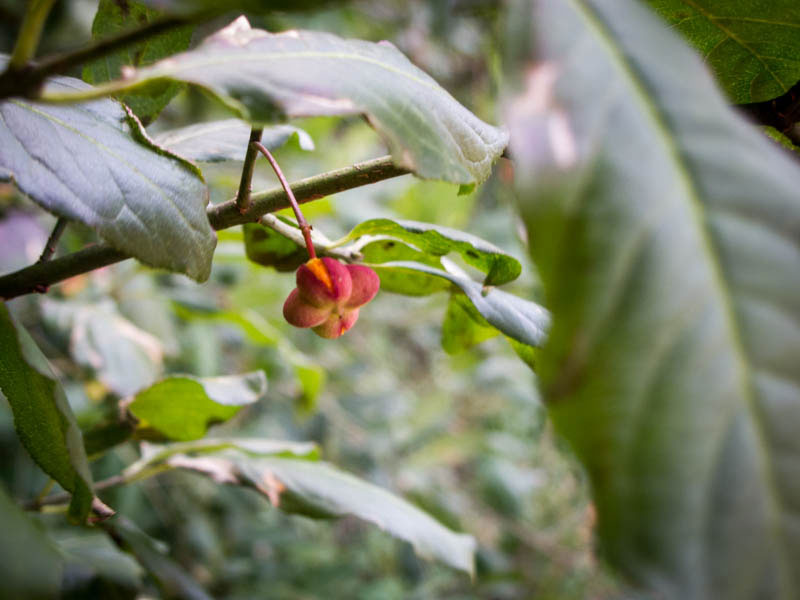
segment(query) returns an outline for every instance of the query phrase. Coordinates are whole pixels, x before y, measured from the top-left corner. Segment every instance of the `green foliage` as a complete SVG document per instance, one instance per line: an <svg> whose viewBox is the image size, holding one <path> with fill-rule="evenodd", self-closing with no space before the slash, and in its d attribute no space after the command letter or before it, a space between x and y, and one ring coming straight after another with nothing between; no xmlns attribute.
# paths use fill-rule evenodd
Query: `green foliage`
<svg viewBox="0 0 800 600"><path fill-rule="evenodd" d="M0 308L0 348L4 349L0 355L0 389L11 407L14 417L14 425L22 443L39 466L66 490L72 493L70 516L77 521L85 521L92 502L92 480L83 446L81 434L64 393L44 356L27 333L15 325L4 303Z"/></svg>
<svg viewBox="0 0 800 600"><path fill-rule="evenodd" d="M173 54L187 49L191 41L193 27L188 25L153 37L86 65L83 70L83 79L91 84L99 84L121 77L124 67L142 67ZM100 0L92 27L92 38L102 39L143 26L159 19L160 14L137 0ZM145 125L151 122L181 89L180 83L158 83L142 93L125 94L120 98Z"/></svg>
<svg viewBox="0 0 800 600"><path fill-rule="evenodd" d="M800 489L789 465L800 456L793 425L800 416L800 336L796 325L800 317L800 204L796 201L800 175L793 160L729 109L700 63L683 44L635 1L544 3L536 14L538 59L546 62L521 95L546 93L553 111L532 115L527 104L516 102L509 121L517 136L511 148L522 167L520 206L531 234L531 251L542 277L554 323L536 366L555 426L574 446L591 476L599 520L598 531L609 559L637 582L669 598L797 598L800 537L790 523L796 520ZM543 123L560 118L576 148L592 148L559 164ZM558 74L546 71L558 63Z"/></svg>
<svg viewBox="0 0 800 600"><path fill-rule="evenodd" d="M242 375L207 378L196 378L188 376L167 378L136 394L128 409L140 422L138 426L144 429L153 429L170 439L182 441L194 440L203 437L211 424L228 420L237 414L242 406L254 403L265 394L267 386L266 377L262 370Z"/></svg>
<svg viewBox="0 0 800 600"><path fill-rule="evenodd" d="M774 0L768 3L744 1L734 2L715 0L648 0L649 4L657 11L696 48L714 71L720 84L734 103L749 103L769 100L785 93L800 79L800 63L797 58L800 47L800 6L792 0Z"/></svg>
<svg viewBox="0 0 800 600"><path fill-rule="evenodd" d="M353 229L345 239L349 241L365 236L384 236L403 241L411 245L423 253L436 257L444 256L452 252L458 253L466 263L486 273L485 285L501 285L517 278L521 271L521 265L517 260L500 249L471 234L436 225L411 221L396 221L388 219L376 219L363 222ZM400 259L395 257L381 260L373 258L374 263Z"/></svg>
<svg viewBox="0 0 800 600"><path fill-rule="evenodd" d="M15 151L0 155L0 180L11 181L25 194L51 212L94 228L103 239L117 249L130 253L145 264L184 273L200 281L208 278L216 240L205 213L207 193L199 171L188 163L157 149L146 136L138 120L116 101L105 99L86 104L63 106L38 104L14 99L0 105L0 144ZM63 77L50 82L49 89L84 90L90 86L76 79Z"/></svg>

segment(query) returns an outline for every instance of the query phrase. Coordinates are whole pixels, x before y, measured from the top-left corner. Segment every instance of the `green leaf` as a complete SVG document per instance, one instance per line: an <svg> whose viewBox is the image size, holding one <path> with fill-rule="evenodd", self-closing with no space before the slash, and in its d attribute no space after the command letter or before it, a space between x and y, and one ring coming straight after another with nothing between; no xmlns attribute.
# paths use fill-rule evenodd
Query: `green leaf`
<svg viewBox="0 0 800 600"><path fill-rule="evenodd" d="M442 336L441 340L443 349L449 354L455 354L473 347L499 334L498 330L489 324L477 311L464 294L455 293L451 295L446 314L442 326Z"/></svg>
<svg viewBox="0 0 800 600"><path fill-rule="evenodd" d="M87 303L76 301L61 301L44 298L41 303L42 315L46 324L59 331L70 339L70 354L77 363L93 370L102 383L119 396L127 396L153 383L163 371L163 348L159 339L139 328L120 315L113 302Z"/></svg>
<svg viewBox="0 0 800 600"><path fill-rule="evenodd" d="M258 223L248 223L243 226L245 249L247 258L254 263L275 268L278 272L292 272L308 260L308 252L306 248L285 237L274 230Z"/></svg>
<svg viewBox="0 0 800 600"><path fill-rule="evenodd" d="M133 557L118 548L105 532L91 529L78 530L72 528L52 533L65 562L60 598L85 598L98 597L120 599L135 598L142 586L143 570Z"/></svg>
<svg viewBox="0 0 800 600"><path fill-rule="evenodd" d="M202 123L167 131L154 136L154 140L157 144L182 157L197 162L243 161L250 138L251 126L238 119L228 119L224 120ZM264 146L271 150L278 148L295 139L300 149L309 151L314 149L314 143L309 134L302 129L289 125L277 125L264 128L261 140Z"/></svg>
<svg viewBox="0 0 800 600"><path fill-rule="evenodd" d="M796 146L785 134L770 126L766 126L761 129L767 136L786 150L788 150L793 153L800 153L800 147Z"/></svg>
<svg viewBox="0 0 800 600"><path fill-rule="evenodd" d="M466 263L486 273L485 285L500 285L516 279L521 271L521 264L514 258L488 242L465 232L432 224L401 220L373 219L364 222L355 227L345 239L352 240L368 235L389 237L406 242L424 253L437 257L443 256L451 252L457 252Z"/></svg>
<svg viewBox="0 0 800 600"><path fill-rule="evenodd" d="M72 493L69 516L78 521L85 521L92 503L92 480L80 432L63 390L59 384L47 360L24 329L15 325L5 304L1 304L0 314L0 389L11 407L14 418L14 425L21 442L37 464L66 490Z"/></svg>
<svg viewBox="0 0 800 600"><path fill-rule="evenodd" d="M765 101L784 94L800 79L800 5L794 0L773 0L769 2L704 0L648 0L649 4L657 11L696 48L714 71L723 88L734 103L749 103Z"/></svg>
<svg viewBox="0 0 800 600"><path fill-rule="evenodd" d="M475 542L471 536L453 532L413 505L383 489L341 471L327 464L287 458L257 458L229 452L222 457L209 457L193 458L185 456L173 457L172 465L205 473L220 482L252 486L266 496L274 506L288 512L318 518L330 518L352 515L375 524L394 536L411 543L419 555L440 560L453 567L473 574Z"/></svg>
<svg viewBox="0 0 800 600"><path fill-rule="evenodd" d="M144 3L166 12L183 15L200 15L209 18L215 14L219 14L230 11L234 11L258 13L267 13L275 11L285 12L290 11L306 11L314 9L321 9L338 4L342 4L345 0L208 0L143 0Z"/></svg>
<svg viewBox="0 0 800 600"><path fill-rule="evenodd" d="M591 479L604 555L637 582L664 597L693 599L800 598L800 489L796 466L800 463L800 245L800 171L792 159L730 109L694 53L637 2L630 0L540 2L533 21L538 54L530 59L527 86L509 112L522 209L553 321L546 345L538 356L537 371L554 423L584 463Z"/></svg>
<svg viewBox="0 0 800 600"><path fill-rule="evenodd" d="M472 280L463 274L445 271L421 264L409 262L395 262L382 265L383 269L399 269L427 274L448 281L464 293L478 313L492 326L509 337L529 346L540 347L544 342L550 319L547 311L539 305L493 287L484 286Z"/></svg>
<svg viewBox="0 0 800 600"><path fill-rule="evenodd" d="M49 105L13 99L0 104L0 181L13 181L21 191L50 212L92 226L108 244L149 265L183 273L201 282L208 278L216 239L205 212L208 193L196 167L154 146L135 117L116 101L106 99L69 106ZM49 82L48 89L85 91L89 86L77 79L62 77ZM0 57L0 67L6 63L5 58Z"/></svg>
<svg viewBox="0 0 800 600"><path fill-rule="evenodd" d="M252 28L243 16L205 40L194 49L132 72L130 77L115 82L95 93L127 92L156 81L180 81L198 85L210 92L237 114L252 123L263 123L281 119L304 116L363 114L385 140L397 164L406 167L421 177L466 184L487 179L493 163L507 145L507 133L483 122L461 105L429 76L415 66L389 42L376 43L343 39L328 33L305 31L291 31L278 34Z"/></svg>
<svg viewBox="0 0 800 600"><path fill-rule="evenodd" d="M188 441L203 437L211 424L228 420L238 413L242 406L254 403L265 394L267 386L266 376L262 370L241 375L203 378L184 376L167 378L138 393L127 409L140 421L139 428L154 429L170 439Z"/></svg>
<svg viewBox="0 0 800 600"><path fill-rule="evenodd" d="M150 38L145 41L127 47L85 66L83 70L83 79L91 84L100 84L120 77L124 66L140 67L148 65L158 60L187 49L191 41L193 26L187 25ZM92 36L94 40L102 39L143 26L157 20L160 16L158 12L135 0L100 0L92 26ZM145 125L153 121L181 88L178 83L165 83L139 93L122 95L120 98Z"/></svg>
<svg viewBox="0 0 800 600"><path fill-rule="evenodd" d="M2 583L2 594L4 598L16 598L30 600L49 600L60 597L61 577L63 562L62 558L42 529L9 498L4 489L0 488L0 529L3 533L0 537L0 579Z"/></svg>

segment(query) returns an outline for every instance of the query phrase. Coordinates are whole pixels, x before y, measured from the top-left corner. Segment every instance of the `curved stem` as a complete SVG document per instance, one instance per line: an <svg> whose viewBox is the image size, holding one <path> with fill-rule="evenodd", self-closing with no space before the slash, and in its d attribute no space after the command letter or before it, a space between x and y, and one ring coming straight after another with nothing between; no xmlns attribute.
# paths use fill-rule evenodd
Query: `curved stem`
<svg viewBox="0 0 800 600"><path fill-rule="evenodd" d="M242 169L240 184L235 201L240 212L244 214L250 206L250 197L252 189L252 180L256 158L258 154L258 150L254 147L253 143L261 141L263 128L251 128L250 136Z"/></svg>
<svg viewBox="0 0 800 600"><path fill-rule="evenodd" d="M264 145L257 141L251 143L266 157L276 174L281 184L285 191L296 217L298 224L303 235L310 259L316 259L316 254L311 236L311 227L305 219L301 211L293 193L277 162Z"/></svg>
<svg viewBox="0 0 800 600"><path fill-rule="evenodd" d="M9 69L21 70L35 55L47 17L54 3L54 0L29 0L28 5L9 63Z"/></svg>

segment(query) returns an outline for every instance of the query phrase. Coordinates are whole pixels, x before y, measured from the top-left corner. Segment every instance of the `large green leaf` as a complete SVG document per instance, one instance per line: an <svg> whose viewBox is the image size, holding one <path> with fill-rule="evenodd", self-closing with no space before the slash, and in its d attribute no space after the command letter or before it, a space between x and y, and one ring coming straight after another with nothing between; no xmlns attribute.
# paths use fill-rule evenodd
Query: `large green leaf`
<svg viewBox="0 0 800 600"><path fill-rule="evenodd" d="M531 251L541 274L553 322L537 371L552 418L588 469L599 517L598 530L607 557L636 581L671 599L800 599L800 373L800 170L781 150L731 111L695 55L650 12L633 0L539 1L537 13L525 22L535 24L537 55L530 55L525 89L509 109L522 209L530 231Z"/></svg>
<svg viewBox="0 0 800 600"><path fill-rule="evenodd" d="M522 270L519 262L499 248L482 239L465 232L432 224L401 220L373 219L361 223L352 230L346 239L352 240L365 236L383 236L403 241L413 246L422 252L435 257L444 256L451 252L457 252L466 263L486 273L485 285L500 285L516 279Z"/></svg>
<svg viewBox="0 0 800 600"><path fill-rule="evenodd" d="M59 597L63 561L57 550L41 529L9 498L4 489L0 488L0 529L3 533L0 537L0 578L3 598L15 598L31 600L48 600Z"/></svg>
<svg viewBox="0 0 800 600"><path fill-rule="evenodd" d="M74 519L82 521L86 519L92 503L92 480L80 432L63 390L56 379L47 360L24 329L15 325L5 304L1 304L0 312L0 390L8 401L14 416L14 425L20 440L37 464L66 490L72 493L70 513Z"/></svg>
<svg viewBox="0 0 800 600"><path fill-rule="evenodd" d="M153 137L156 143L182 157L196 162L219 162L231 160L243 161L250 138L251 126L238 119L226 119L224 120L201 123L163 132ZM261 141L264 146L271 150L282 146L293 138L297 139L298 146L304 150L314 150L314 142L305 130L289 125L277 125L263 129Z"/></svg>
<svg viewBox="0 0 800 600"><path fill-rule="evenodd" d="M289 117L328 115L363 114L384 138L397 164L410 169L421 177L463 183L480 182L488 177L493 163L505 148L508 136L504 131L486 124L461 105L429 76L415 66L389 42L376 43L343 39L328 33L305 31L291 31L275 34L252 28L243 16L192 50L130 73L129 77L84 96L113 92L127 92L157 81L182 81L200 86L213 93L232 110L250 122L261 123Z"/></svg>
<svg viewBox="0 0 800 600"><path fill-rule="evenodd" d="M168 460L172 466L194 470L207 474L219 482L245 485L254 488L266 496L273 505L285 511L318 518L330 518L352 515L376 524L394 536L409 542L421 556L438 559L456 568L473 573L475 542L471 536L453 532L413 505L383 489L336 469L328 464L304 460L274 457L260 458L234 451L228 451L220 455L195 458L184 455L175 455Z"/></svg>
<svg viewBox="0 0 800 600"><path fill-rule="evenodd" d="M187 376L176 376L165 379L138 393L127 408L140 422L140 427L153 429L171 439L185 441L197 439L203 436L211 424L228 420L238 413L242 406L256 402L266 392L267 380L263 370L242 375L202 378Z"/></svg>
<svg viewBox="0 0 800 600"><path fill-rule="evenodd" d="M155 36L85 65L82 78L90 84L98 84L121 77L124 66L138 67L147 65L188 48L191 41L193 26L187 25ZM102 39L143 26L159 19L158 12L135 0L100 0L92 26L92 38ZM144 124L150 123L180 90L180 84L168 81L142 93L126 94L120 98Z"/></svg>
<svg viewBox="0 0 800 600"><path fill-rule="evenodd" d="M649 4L662 15L696 47L713 70L724 89L735 103L747 103L764 101L785 94L800 78L800 5L794 0L773 0L766 2L747 0L648 0Z"/></svg>
<svg viewBox="0 0 800 600"><path fill-rule="evenodd" d="M12 181L26 194L46 209L68 219L82 222L95 229L106 242L149 265L180 272L202 281L208 278L216 239L204 210L209 196L196 168L158 148L149 141L137 119L116 101L106 99L68 106L48 105L13 99L0 104L0 180ZM49 82L49 90L84 91L91 88L80 80L64 77ZM0 67L7 61L1 56Z"/></svg>

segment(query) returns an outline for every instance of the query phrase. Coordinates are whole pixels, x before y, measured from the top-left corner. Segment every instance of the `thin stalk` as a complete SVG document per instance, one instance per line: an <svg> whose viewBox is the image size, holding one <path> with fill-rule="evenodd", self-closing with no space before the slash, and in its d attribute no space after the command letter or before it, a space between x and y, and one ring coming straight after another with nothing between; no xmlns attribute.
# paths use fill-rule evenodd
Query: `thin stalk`
<svg viewBox="0 0 800 600"><path fill-rule="evenodd" d="M5 72L0 75L0 99L15 96L32 97L36 95L45 79L52 75L64 73L77 66L109 55L123 48L185 25L201 21L207 16L203 14L189 18L177 16L166 17L149 23L138 29L132 30L94 43L74 51L46 58L29 67L11 62ZM114 82L91 89L92 97L106 96L121 90L130 84L123 82ZM41 2L52 2L52 0L37 0ZM80 99L81 94L77 93L76 99ZM20 55L24 54L21 48Z"/></svg>
<svg viewBox="0 0 800 600"><path fill-rule="evenodd" d="M67 218L59 217L54 227L37 262L40 263L45 262L50 260L55 252L57 244L68 223Z"/></svg>
<svg viewBox="0 0 800 600"><path fill-rule="evenodd" d="M235 201L240 213L246 212L250 206L250 198L252 187L252 180L255 164L258 154L258 150L253 144L261 141L263 128L252 128L243 165L240 183Z"/></svg>
<svg viewBox="0 0 800 600"><path fill-rule="evenodd" d="M46 20L54 3L54 0L29 0L28 5L9 63L9 69L18 70L24 68L29 61L35 57L36 52Z"/></svg>
<svg viewBox="0 0 800 600"><path fill-rule="evenodd" d="M71 277L119 262L131 257L125 253L105 245L94 245L52 260L32 265L0 277L0 299L8 300L60 282ZM389 155L313 176L294 182L291 188L298 203L308 202L351 189L407 174L410 170L395 165ZM243 215L239 210L234 199L209 207L207 213L212 228L218 231L258 220L262 215L280 210L290 206L286 192L282 186L252 194L250 208Z"/></svg>
<svg viewBox="0 0 800 600"><path fill-rule="evenodd" d="M316 259L316 254L311 236L311 227L305 219L300 209L297 201L290 187L277 162L264 145L257 141L251 144L266 157L276 174L286 194L297 219L298 225L303 235L310 259Z"/></svg>

